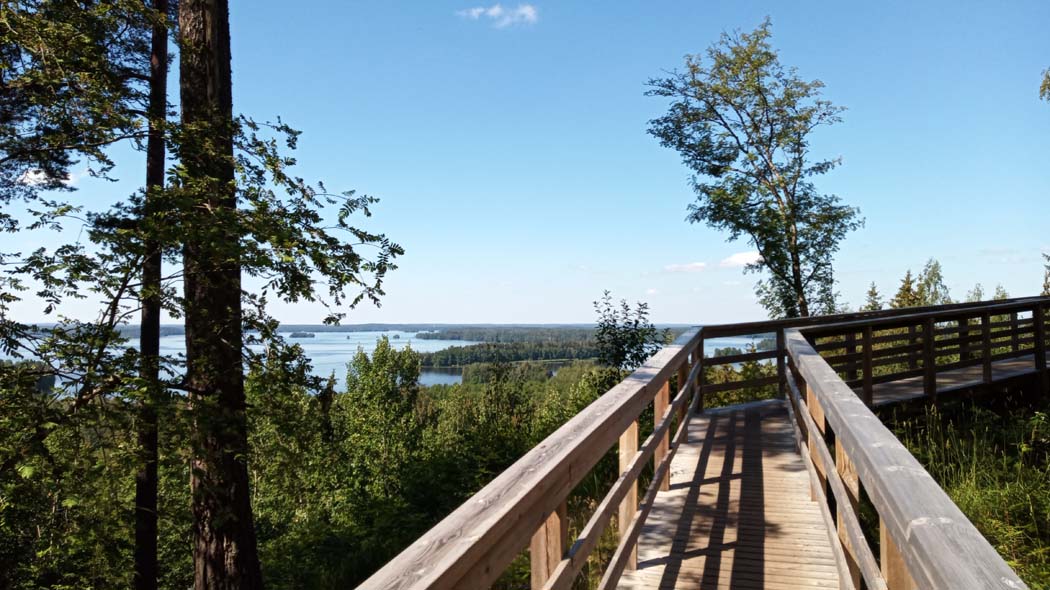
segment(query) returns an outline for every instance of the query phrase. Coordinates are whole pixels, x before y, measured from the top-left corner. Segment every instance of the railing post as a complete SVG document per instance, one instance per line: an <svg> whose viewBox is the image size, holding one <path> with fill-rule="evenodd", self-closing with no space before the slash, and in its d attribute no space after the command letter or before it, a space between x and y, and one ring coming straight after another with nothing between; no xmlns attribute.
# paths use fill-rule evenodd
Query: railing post
<svg viewBox="0 0 1050 590"><path fill-rule="evenodd" d="M909 362L909 369L918 369L918 355L916 351L912 350L908 352ZM917 343L916 333L917 335L916 325L910 325L908 328L909 339L908 340L910 347Z"/></svg>
<svg viewBox="0 0 1050 590"><path fill-rule="evenodd" d="M778 328L776 335L777 367L778 379L778 390L781 399L786 399L787 384L786 365L785 361L786 349L785 343L784 328Z"/></svg>
<svg viewBox="0 0 1050 590"><path fill-rule="evenodd" d="M842 513L847 510L852 510L852 514L859 514L859 495L860 485L859 478L854 465L848 456L838 439L836 439L835 448L835 459L836 469L843 483L849 497L850 507L836 506L836 527L840 542L843 547L854 588L861 588L861 574L856 557L858 549L854 547L846 530Z"/></svg>
<svg viewBox="0 0 1050 590"><path fill-rule="evenodd" d="M884 522L880 517L880 559L881 571L888 590L916 590L917 586L907 569L903 557L888 531Z"/></svg>
<svg viewBox="0 0 1050 590"><path fill-rule="evenodd" d="M677 376L678 390L680 391L685 388L684 401L678 408L676 415L678 426L683 421L689 405L693 391L693 386L687 383L689 374L691 369L690 359L687 357L677 371Z"/></svg>
<svg viewBox="0 0 1050 590"><path fill-rule="evenodd" d="M1014 353L1018 352L1020 347L1019 338L1019 334L1018 311L1011 312L1011 328L1010 328L1012 336L1011 341L1011 349Z"/></svg>
<svg viewBox="0 0 1050 590"><path fill-rule="evenodd" d="M864 402L869 408L873 406L873 369L872 365L873 343L873 329L871 325L867 325L864 330L862 348L863 346L863 398Z"/></svg>
<svg viewBox="0 0 1050 590"><path fill-rule="evenodd" d="M983 382L989 385L992 381L992 360L990 314L987 311L982 313L981 317L982 331L982 349L983 371Z"/></svg>
<svg viewBox="0 0 1050 590"><path fill-rule="evenodd" d="M856 340L856 334L852 329L849 333L845 335L845 350L846 354L851 355L857 353ZM846 376L848 381L853 381L857 379L857 365L856 360L851 358L846 364Z"/></svg>
<svg viewBox="0 0 1050 590"><path fill-rule="evenodd" d="M531 586L532 590L541 590L563 557L565 552L568 539L568 519L566 502L562 502L555 511L551 513L540 527L533 535L530 542L530 550Z"/></svg>
<svg viewBox="0 0 1050 590"><path fill-rule="evenodd" d="M1035 335L1034 349L1035 365L1041 395L1048 395L1048 377L1047 373L1046 348L1045 320L1044 316L1045 308L1043 304L1037 304L1033 311L1034 337Z"/></svg>
<svg viewBox="0 0 1050 590"><path fill-rule="evenodd" d="M704 410L704 395L703 388L705 381L705 370L703 365L704 361L704 340L702 334L697 345L696 351L694 354L696 361L700 365L695 384L696 390L692 406L692 411L698 414L702 414Z"/></svg>
<svg viewBox="0 0 1050 590"><path fill-rule="evenodd" d="M969 342L965 340L969 338L969 318L957 320L958 329L959 347L959 358L960 362L970 360L970 349Z"/></svg>
<svg viewBox="0 0 1050 590"><path fill-rule="evenodd" d="M669 381L665 381L654 398L654 429L659 427L665 412L669 404ZM670 437L670 429L668 429L661 438L653 454L653 466L654 472L661 463L668 452ZM669 491L670 472L668 471L662 479L659 486L660 491Z"/></svg>
<svg viewBox="0 0 1050 590"><path fill-rule="evenodd" d="M629 487L627 493L620 504L618 514L618 532L621 544L623 543L627 530L637 511L638 505L638 484L635 480ZM626 472L638 451L638 440L639 426L636 419L619 438L619 467L620 473ZM637 566L637 544L635 544L627 559L626 570L634 570Z"/></svg>
<svg viewBox="0 0 1050 590"><path fill-rule="evenodd" d="M828 466L824 465L816 446L820 443L815 442L816 437L822 437L826 428L826 424L823 410L811 386L807 383L805 388L806 396L806 404L816 426L817 430L808 430L807 435L807 442L811 459L816 469L822 490L826 494L827 486L827 472ZM814 488L811 492L811 500L819 501L821 497Z"/></svg>
<svg viewBox="0 0 1050 590"><path fill-rule="evenodd" d="M931 317L927 317L924 323L923 342L924 395L932 398L936 404L937 393L936 380L937 382L935 348L934 319Z"/></svg>

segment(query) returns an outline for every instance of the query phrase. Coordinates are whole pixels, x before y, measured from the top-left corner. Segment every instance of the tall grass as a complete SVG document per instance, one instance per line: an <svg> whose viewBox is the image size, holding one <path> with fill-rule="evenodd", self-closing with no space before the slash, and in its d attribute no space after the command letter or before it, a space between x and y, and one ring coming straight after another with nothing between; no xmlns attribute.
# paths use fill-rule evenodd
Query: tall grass
<svg viewBox="0 0 1050 590"><path fill-rule="evenodd" d="M1032 589L1050 590L1050 418L1045 407L1041 411L1025 410L1005 410L998 412L970 405L948 410L927 409L922 415L892 420L891 425L897 435L981 532Z"/></svg>

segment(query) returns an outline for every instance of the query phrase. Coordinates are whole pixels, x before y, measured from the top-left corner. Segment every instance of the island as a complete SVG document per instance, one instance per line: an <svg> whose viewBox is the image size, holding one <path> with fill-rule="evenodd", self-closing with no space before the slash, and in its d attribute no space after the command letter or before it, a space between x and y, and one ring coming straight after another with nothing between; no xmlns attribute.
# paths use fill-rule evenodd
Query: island
<svg viewBox="0 0 1050 590"><path fill-rule="evenodd" d="M289 337L294 339L307 338L314 338L315 334L311 332L300 332L296 331L291 333Z"/></svg>

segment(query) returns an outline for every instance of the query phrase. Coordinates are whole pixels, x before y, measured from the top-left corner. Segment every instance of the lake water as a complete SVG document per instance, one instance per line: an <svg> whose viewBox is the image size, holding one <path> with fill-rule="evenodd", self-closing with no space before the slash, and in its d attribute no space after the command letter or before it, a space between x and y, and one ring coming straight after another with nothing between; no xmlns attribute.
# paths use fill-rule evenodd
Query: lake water
<svg viewBox="0 0 1050 590"><path fill-rule="evenodd" d="M415 338L416 332L386 331L371 331L369 332L314 332L313 338L289 338L290 333L283 332L280 334L290 342L300 345L312 365L314 374L326 377L334 372L336 378L339 383L344 382L348 364L360 348L369 354L373 351L379 338L386 335L392 347L399 350L409 346L417 352L433 352L453 346L466 346L477 342L461 340L436 340ZM461 382L461 369L439 368L424 368L420 376L420 383L424 385L447 384L455 384ZM173 335L160 338L160 353L169 355L184 354L184 335Z"/></svg>

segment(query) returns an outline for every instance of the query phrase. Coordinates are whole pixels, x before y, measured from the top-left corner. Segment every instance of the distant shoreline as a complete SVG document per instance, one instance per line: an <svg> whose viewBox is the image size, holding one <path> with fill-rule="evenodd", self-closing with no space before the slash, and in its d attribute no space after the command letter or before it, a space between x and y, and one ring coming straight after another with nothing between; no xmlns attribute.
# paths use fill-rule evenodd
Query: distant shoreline
<svg viewBox="0 0 1050 590"><path fill-rule="evenodd" d="M393 324L367 323L361 324L326 325L322 324L281 324L278 329L279 334L294 332L332 333L374 332L388 332L393 331L411 333L429 332L467 328L493 328L498 329L521 328L544 329L571 329L594 328L594 323L556 323L546 324L512 323L501 324L495 323L418 323ZM185 326L175 324L164 324L159 327L161 336L185 335ZM117 328L125 336L137 336L141 327L137 324L127 324ZM655 324L658 329L692 327L688 324ZM53 327L55 323L44 323L36 325L43 329Z"/></svg>

